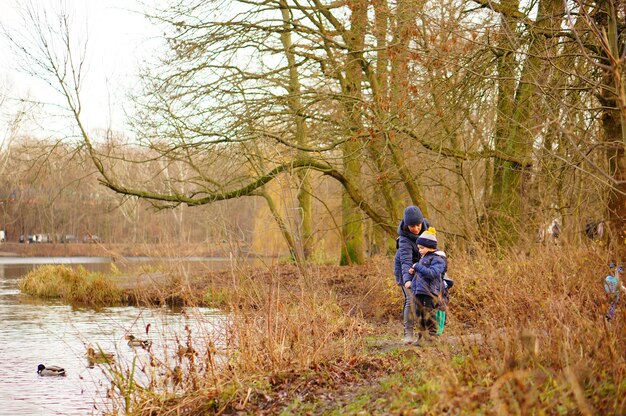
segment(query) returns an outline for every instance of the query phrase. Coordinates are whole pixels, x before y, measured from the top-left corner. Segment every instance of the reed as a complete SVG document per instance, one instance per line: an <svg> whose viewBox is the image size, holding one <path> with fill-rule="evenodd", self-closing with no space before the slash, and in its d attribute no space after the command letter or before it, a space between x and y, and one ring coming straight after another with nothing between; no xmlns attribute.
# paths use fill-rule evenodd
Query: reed
<svg viewBox="0 0 626 416"><path fill-rule="evenodd" d="M94 306L100 306L118 303L122 300L121 291L106 277L98 273L90 273L81 267L73 268L62 265L46 265L37 268L28 273L18 284L19 289L24 293L35 296L49 298L58 298L65 302L75 304L84 304Z"/></svg>
<svg viewBox="0 0 626 416"><path fill-rule="evenodd" d="M127 388L120 388L120 408L135 414L222 414L263 412L267 414L448 414L626 414L626 351L626 315L622 306L615 321L607 325L603 318L608 306L601 286L610 258L602 247L533 246L497 258L486 251L450 252L450 273L455 280L446 332L436 345L419 348L401 346L401 294L393 282L391 259L379 258L362 267L337 268L317 266L301 268L286 266L251 269L234 267L222 283L220 301L227 303L228 316L220 333L190 334L171 349L168 360L152 357L140 366L149 382L141 386L135 383L130 396Z"/></svg>
<svg viewBox="0 0 626 416"><path fill-rule="evenodd" d="M418 414L520 414L625 414L626 408L624 375L626 371L626 314L622 304L618 317L608 324L604 319L608 304L603 288L603 279L609 273L608 264L612 259L605 248L597 246L549 246L533 245L496 259L487 252L459 253L450 256L450 273L456 279L449 312L449 320L445 335L436 347L423 349L420 356L402 354L392 375L380 381L386 388L375 389L368 394L383 398L386 410L393 413L414 412Z"/></svg>
<svg viewBox="0 0 626 416"><path fill-rule="evenodd" d="M261 271L235 267L228 279L216 293L229 293L219 298L228 312L219 328L198 329L194 334L188 326L186 337L177 337L174 345L165 340L156 343L164 351L147 351L137 355L137 363L128 369L128 364L120 361L111 364L107 371L112 384L111 395L114 410L135 414L197 414L229 411L256 400L251 386L267 386L266 375L281 379L295 372L310 373L310 369L325 363L337 360L347 360L359 353L364 347L362 327L364 322L358 314L346 314L331 286L319 279L319 275L304 272L296 267L265 268Z"/></svg>

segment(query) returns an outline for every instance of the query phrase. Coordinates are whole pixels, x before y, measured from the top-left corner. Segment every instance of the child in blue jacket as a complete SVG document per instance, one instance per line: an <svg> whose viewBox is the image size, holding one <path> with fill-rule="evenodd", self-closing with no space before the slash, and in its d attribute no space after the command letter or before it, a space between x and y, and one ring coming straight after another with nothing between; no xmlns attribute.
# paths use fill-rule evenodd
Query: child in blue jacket
<svg viewBox="0 0 626 416"><path fill-rule="evenodd" d="M410 343L414 342L414 328L416 308L415 303L415 297L411 290L411 282L413 278L409 271L413 264L421 258L417 247L416 242L421 233L429 227L429 222L424 218L420 209L416 206L410 206L405 209L403 218L398 227L398 237L396 241L396 253L394 261L394 273L397 285L401 288L404 297L403 310L404 334L404 343Z"/></svg>
<svg viewBox="0 0 626 416"><path fill-rule="evenodd" d="M427 339L431 340L437 335L438 327L436 319L436 312L442 299L444 288L444 277L447 270L447 259L445 254L442 250L437 250L437 242L436 231L432 226L417 238L416 242L421 258L417 263L415 263L409 272L413 274L412 289L416 299L417 313L418 324L420 328L420 335L419 339Z"/></svg>

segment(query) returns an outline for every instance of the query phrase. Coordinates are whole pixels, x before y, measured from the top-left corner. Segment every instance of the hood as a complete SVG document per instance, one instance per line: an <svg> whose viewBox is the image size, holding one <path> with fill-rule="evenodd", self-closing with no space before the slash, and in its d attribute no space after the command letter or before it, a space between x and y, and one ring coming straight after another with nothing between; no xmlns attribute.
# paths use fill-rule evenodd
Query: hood
<svg viewBox="0 0 626 416"><path fill-rule="evenodd" d="M407 226L405 225L404 220L402 220L399 225L397 231L398 236L403 236L410 239L411 241L415 242L419 236L419 235L414 234L409 231ZM423 231L423 226L422 229Z"/></svg>

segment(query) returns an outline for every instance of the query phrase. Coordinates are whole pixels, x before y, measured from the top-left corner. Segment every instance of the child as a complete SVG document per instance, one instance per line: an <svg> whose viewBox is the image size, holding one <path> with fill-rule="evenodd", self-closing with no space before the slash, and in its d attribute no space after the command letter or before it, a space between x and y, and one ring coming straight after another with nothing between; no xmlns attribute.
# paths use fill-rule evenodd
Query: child
<svg viewBox="0 0 626 416"><path fill-rule="evenodd" d="M419 262L415 263L409 272L413 272L412 290L416 299L418 324L420 325L420 335L419 340L427 338L431 341L437 335L438 329L438 323L436 319L436 311L441 301L444 290L444 277L447 270L447 261L445 253L441 250L437 250L437 242L436 231L432 226L428 230L423 233L417 238L416 242L421 258Z"/></svg>
<svg viewBox="0 0 626 416"><path fill-rule="evenodd" d="M608 275L605 279L604 287L605 291L609 298L610 304L608 312L605 316L606 320L610 322L614 317L617 305L620 299L620 291L626 291L626 289L620 282L620 278L624 270L622 265L616 266L613 262L608 266L611 270L615 269L614 275Z"/></svg>
<svg viewBox="0 0 626 416"><path fill-rule="evenodd" d="M394 273L397 285L401 288L404 298L403 311L404 333L404 342L409 344L414 342L413 331L415 316L415 298L411 290L411 283L413 276L408 272L412 265L420 259L420 255L416 243L419 236L429 225L428 221L424 218L420 209L416 206L410 206L405 209L404 214L397 231L398 235L396 242L396 248L397 250L394 261Z"/></svg>

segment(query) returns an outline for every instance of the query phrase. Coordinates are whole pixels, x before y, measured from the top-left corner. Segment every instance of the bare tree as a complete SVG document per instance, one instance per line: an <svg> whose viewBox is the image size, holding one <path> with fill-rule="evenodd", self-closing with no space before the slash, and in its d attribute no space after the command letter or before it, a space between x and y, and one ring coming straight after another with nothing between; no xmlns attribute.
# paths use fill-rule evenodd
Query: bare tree
<svg viewBox="0 0 626 416"><path fill-rule="evenodd" d="M411 0L338 2L274 0L230 2L181 0L165 10L151 10L150 17L164 27L167 49L143 71L143 89L136 93L137 112L133 122L142 152L125 152L123 143L107 148L94 141L81 122L80 89L85 44L74 48L67 17L50 22L50 16L30 10L26 17L39 21L35 38L11 38L26 58L54 84L65 100L102 183L119 194L150 201L157 208L204 205L241 197L262 197L295 259L306 258L314 249L313 217L326 203L315 186L327 177L342 189L341 218L342 264L363 262L365 247L363 221L367 218L370 249L387 245L382 233L393 237L404 204L417 203L445 235L472 240L480 228L496 245L509 245L550 216L575 217L586 216L584 202L605 192L612 212L614 225L620 221L621 147L609 147L610 158L600 157L597 150L623 143L620 15L611 4L594 6L548 0L535 3L472 1L428 3ZM268 188L279 180L288 192L276 193ZM601 126L607 138L600 143L594 135ZM143 174L123 167L141 165ZM59 47L51 47L53 38L61 41ZM566 18L572 27L563 29Z"/></svg>

